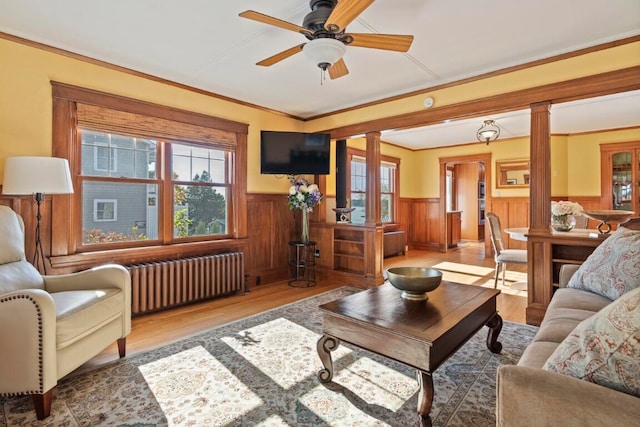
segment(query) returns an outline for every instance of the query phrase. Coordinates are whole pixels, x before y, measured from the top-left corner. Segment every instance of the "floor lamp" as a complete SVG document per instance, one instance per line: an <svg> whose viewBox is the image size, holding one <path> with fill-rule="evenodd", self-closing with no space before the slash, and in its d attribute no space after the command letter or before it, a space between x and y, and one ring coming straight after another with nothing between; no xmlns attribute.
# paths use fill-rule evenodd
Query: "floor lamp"
<svg viewBox="0 0 640 427"><path fill-rule="evenodd" d="M73 188L68 161L62 158L22 156L20 157L8 157L5 164L4 179L2 185L2 193L6 195L22 195L33 194L37 205L35 240L35 249L32 263L37 269L39 261L42 265L43 271L47 274L45 258L40 235L41 217L41 204L45 199L45 194L73 194Z"/></svg>

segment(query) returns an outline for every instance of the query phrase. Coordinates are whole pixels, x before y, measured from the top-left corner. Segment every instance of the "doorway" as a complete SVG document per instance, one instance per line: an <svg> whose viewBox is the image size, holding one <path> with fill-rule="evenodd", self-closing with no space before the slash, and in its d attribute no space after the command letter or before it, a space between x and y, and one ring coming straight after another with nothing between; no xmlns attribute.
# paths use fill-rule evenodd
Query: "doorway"
<svg viewBox="0 0 640 427"><path fill-rule="evenodd" d="M440 250L444 253L456 247L451 243L451 236L457 234L458 221L460 221L459 239L480 242L484 242L486 256L492 253L489 239L484 238L487 234L484 216L488 206L491 206L490 200L491 176L491 153L485 154L440 158L440 189L441 199L440 208L442 221Z"/></svg>

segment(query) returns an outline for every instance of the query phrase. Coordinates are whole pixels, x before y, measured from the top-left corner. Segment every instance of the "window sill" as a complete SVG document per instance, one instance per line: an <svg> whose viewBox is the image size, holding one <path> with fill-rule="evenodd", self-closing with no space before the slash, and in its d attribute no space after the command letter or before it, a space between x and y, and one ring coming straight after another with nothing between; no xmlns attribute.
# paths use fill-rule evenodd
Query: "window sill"
<svg viewBox="0 0 640 427"><path fill-rule="evenodd" d="M55 269L62 269L66 271L77 271L107 263L126 265L155 261L181 258L228 251L244 251L248 241L247 239L226 239L213 241L182 243L163 245L98 251L77 253L72 255L56 256L50 257L51 266Z"/></svg>

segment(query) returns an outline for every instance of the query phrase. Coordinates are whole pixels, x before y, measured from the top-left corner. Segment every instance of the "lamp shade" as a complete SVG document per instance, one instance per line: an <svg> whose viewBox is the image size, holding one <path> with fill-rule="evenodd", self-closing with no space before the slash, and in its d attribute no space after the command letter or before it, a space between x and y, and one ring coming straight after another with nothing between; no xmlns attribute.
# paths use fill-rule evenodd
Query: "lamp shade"
<svg viewBox="0 0 640 427"><path fill-rule="evenodd" d="M342 58L346 50L345 44L338 40L330 38L320 38L309 41L303 46L303 51L307 57L311 59L317 66L324 70L325 70Z"/></svg>
<svg viewBox="0 0 640 427"><path fill-rule="evenodd" d="M9 195L21 195L41 193L52 194L69 194L73 193L73 188L68 161L66 159L51 157L21 156L19 157L10 157L6 159L2 189L2 193Z"/></svg>

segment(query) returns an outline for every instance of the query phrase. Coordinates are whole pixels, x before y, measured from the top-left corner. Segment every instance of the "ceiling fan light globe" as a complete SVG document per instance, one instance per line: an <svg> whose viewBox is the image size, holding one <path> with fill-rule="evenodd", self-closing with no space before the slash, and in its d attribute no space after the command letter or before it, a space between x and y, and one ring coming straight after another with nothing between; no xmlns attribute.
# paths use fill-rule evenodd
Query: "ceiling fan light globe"
<svg viewBox="0 0 640 427"><path fill-rule="evenodd" d="M322 69L325 70L342 58L346 50L346 46L341 41L330 38L320 38L309 41L303 46L303 51L308 58L315 64Z"/></svg>

